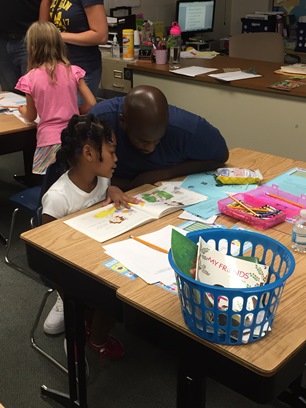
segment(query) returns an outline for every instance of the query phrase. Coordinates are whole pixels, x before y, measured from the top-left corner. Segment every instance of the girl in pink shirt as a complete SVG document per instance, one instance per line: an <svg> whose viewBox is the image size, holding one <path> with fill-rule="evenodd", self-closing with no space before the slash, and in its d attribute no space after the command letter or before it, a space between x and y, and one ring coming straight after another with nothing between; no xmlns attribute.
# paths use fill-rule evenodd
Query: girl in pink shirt
<svg viewBox="0 0 306 408"><path fill-rule="evenodd" d="M70 64L67 58L65 45L58 30L51 22L43 21L37 21L32 24L27 31L26 38L28 57L28 73L19 79L16 88L26 94L26 105L19 107L19 111L26 120L32 122L39 116L39 122L37 127L36 148L34 155L32 172L36 174L45 174L48 165L55 161L55 155L60 146L61 131L66 127L71 117L75 114L86 114L96 102L95 98L84 81L85 71L79 67ZM84 102L78 108L77 97L78 91Z"/></svg>

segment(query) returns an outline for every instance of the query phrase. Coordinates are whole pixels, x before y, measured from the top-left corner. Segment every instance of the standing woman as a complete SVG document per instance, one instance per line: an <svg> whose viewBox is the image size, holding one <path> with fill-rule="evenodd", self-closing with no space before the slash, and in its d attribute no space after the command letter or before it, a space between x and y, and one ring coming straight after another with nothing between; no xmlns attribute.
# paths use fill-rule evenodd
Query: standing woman
<svg viewBox="0 0 306 408"><path fill-rule="evenodd" d="M49 9L51 0L11 0L6 2L2 2L2 9L0 15L0 83L2 90L14 92L16 84L19 78L27 72L27 51L24 39L27 30L32 23L38 20L49 20Z"/></svg>
<svg viewBox="0 0 306 408"><path fill-rule="evenodd" d="M50 10L51 22L54 23L61 33L62 37L68 48L68 58L72 64L81 67L86 73L84 80L94 95L96 95L102 75L102 65L101 54L98 45L107 43L108 37L108 28L106 15L104 7L104 0L52 0Z"/></svg>

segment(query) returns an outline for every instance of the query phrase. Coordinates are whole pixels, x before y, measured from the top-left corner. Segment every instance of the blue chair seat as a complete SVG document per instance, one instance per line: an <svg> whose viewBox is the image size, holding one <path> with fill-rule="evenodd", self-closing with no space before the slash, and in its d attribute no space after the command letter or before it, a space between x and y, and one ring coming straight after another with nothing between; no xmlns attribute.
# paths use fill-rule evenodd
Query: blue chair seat
<svg viewBox="0 0 306 408"><path fill-rule="evenodd" d="M13 195L9 198L10 202L25 210L30 211L34 216L37 210L40 205L41 195L41 186L36 186L34 187L28 188Z"/></svg>

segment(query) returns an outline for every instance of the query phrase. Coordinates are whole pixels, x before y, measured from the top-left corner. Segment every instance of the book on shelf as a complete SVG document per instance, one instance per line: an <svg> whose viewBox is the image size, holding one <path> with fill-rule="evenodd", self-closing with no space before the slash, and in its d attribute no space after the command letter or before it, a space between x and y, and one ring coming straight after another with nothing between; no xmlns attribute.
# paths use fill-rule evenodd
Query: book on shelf
<svg viewBox="0 0 306 408"><path fill-rule="evenodd" d="M64 222L68 225L88 236L100 242L104 242L136 227L157 219L176 211L186 206L198 203L207 199L204 195L190 191L186 189L175 186L164 186L155 188L135 196L139 200L139 204L131 204L129 208L122 208L118 209L112 204L88 212L65 221Z"/></svg>

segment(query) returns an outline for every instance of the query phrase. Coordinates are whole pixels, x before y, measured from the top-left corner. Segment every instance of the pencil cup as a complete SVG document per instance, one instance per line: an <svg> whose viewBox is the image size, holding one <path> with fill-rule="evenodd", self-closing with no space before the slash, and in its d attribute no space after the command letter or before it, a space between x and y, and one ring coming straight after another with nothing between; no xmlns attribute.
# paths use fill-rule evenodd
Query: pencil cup
<svg viewBox="0 0 306 408"><path fill-rule="evenodd" d="M193 242L197 243L200 236L218 250L219 246L225 247L225 243L227 248L227 255L231 255L233 244L238 248L238 256L254 256L258 259L258 263L269 265L269 276L265 285L245 288L227 288L219 286L208 285L187 276L178 268L173 259L171 249L169 253L169 262L174 270L177 282L182 313L187 327L196 335L208 341L222 344L233 345L248 344L259 340L269 333L272 327L276 312L286 280L290 277L295 268L295 261L291 252L279 242L265 235L249 231L214 229L209 229L200 231L192 232L187 235ZM227 306L222 308L219 299L226 300Z"/></svg>
<svg viewBox="0 0 306 408"><path fill-rule="evenodd" d="M156 49L155 52L155 56L156 64L166 64L167 62L167 50L160 49L162 50Z"/></svg>

